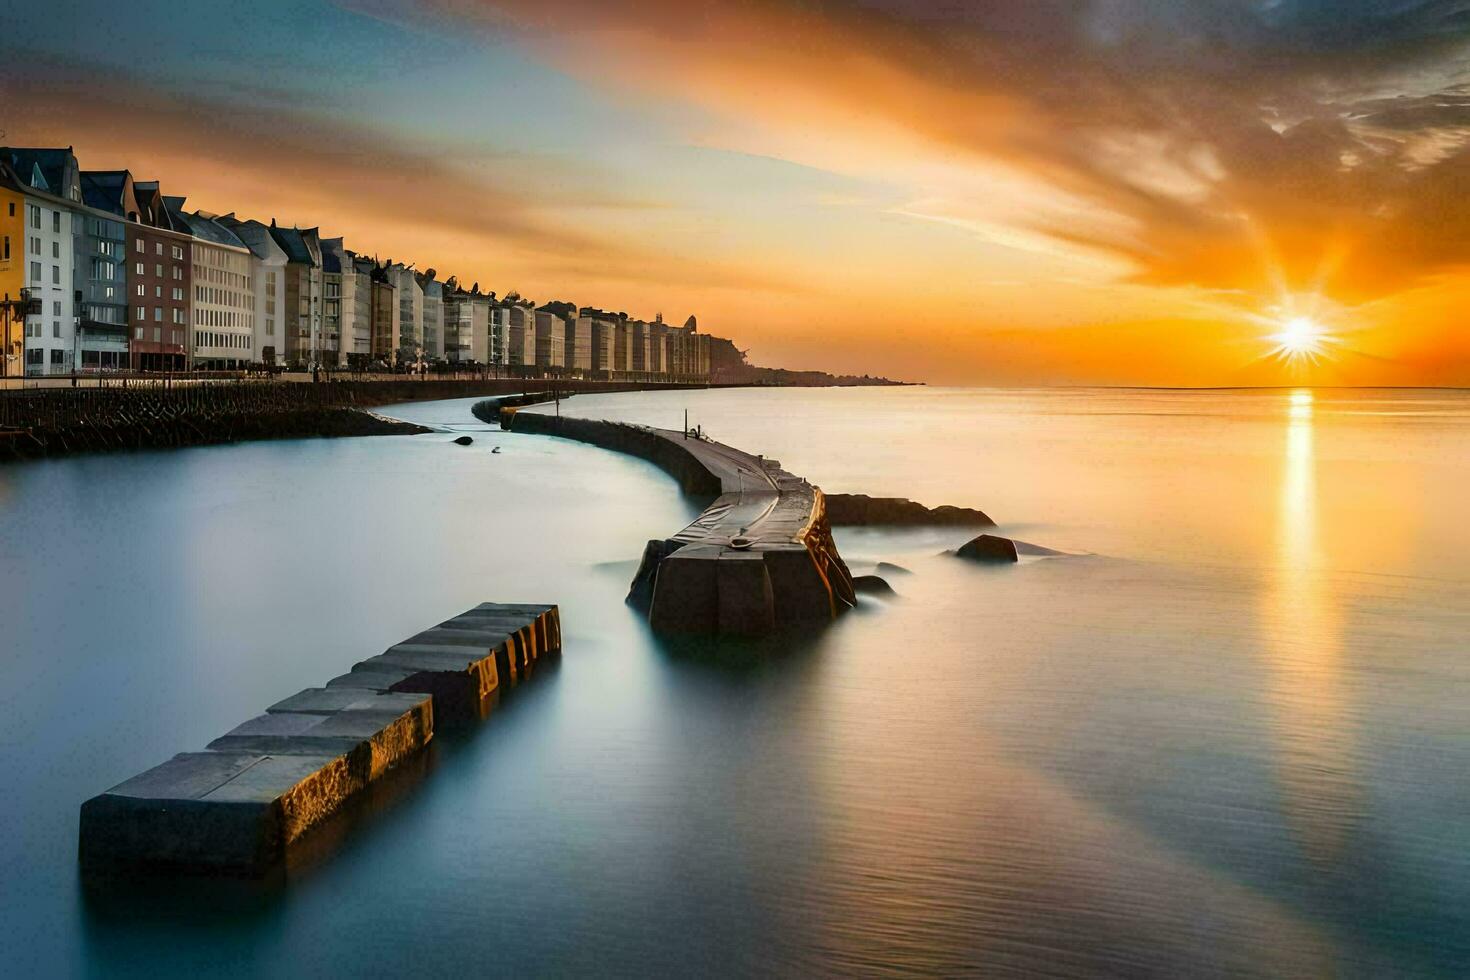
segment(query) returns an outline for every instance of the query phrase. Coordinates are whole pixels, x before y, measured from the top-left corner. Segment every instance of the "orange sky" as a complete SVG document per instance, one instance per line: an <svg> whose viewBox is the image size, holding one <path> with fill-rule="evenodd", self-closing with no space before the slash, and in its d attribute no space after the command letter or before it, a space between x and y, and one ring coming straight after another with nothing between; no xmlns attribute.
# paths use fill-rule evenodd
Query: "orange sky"
<svg viewBox="0 0 1470 980"><path fill-rule="evenodd" d="M704 328L734 338L758 362L956 383L1280 384L1470 384L1470 343L1461 317L1470 280L1470 79L1460 26L1435 2L1398 3L1390 16L1365 0L1278 3L1013 0L967 5L881 0L837 6L770 0L605 0L590 2L364 0L287 15L271 1L228 22L203 11L169 19L177 39L227 37L226 45L175 45L158 65L110 64L107 48L79 46L63 33L25 38L23 69L0 81L10 144L73 143L85 168L127 167L206 209L318 226L358 250L413 262L495 289L677 318L696 311ZM1308 315L1338 340L1318 363L1285 364L1268 356L1281 321Z"/></svg>

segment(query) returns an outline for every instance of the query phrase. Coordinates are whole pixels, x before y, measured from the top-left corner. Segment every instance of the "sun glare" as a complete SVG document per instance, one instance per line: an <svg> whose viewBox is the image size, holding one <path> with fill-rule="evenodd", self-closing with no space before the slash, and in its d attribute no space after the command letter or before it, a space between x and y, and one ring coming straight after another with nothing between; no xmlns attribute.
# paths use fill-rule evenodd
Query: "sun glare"
<svg viewBox="0 0 1470 980"><path fill-rule="evenodd" d="M1296 316L1281 322L1279 331L1267 338L1276 345L1272 352L1279 359L1294 362L1316 362L1327 355L1334 338L1318 323L1308 317Z"/></svg>

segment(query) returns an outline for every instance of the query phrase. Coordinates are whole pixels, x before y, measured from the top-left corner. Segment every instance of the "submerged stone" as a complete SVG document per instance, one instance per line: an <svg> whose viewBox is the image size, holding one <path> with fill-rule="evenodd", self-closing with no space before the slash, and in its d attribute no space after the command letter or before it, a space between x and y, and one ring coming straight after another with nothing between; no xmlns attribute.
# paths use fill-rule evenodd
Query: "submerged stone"
<svg viewBox="0 0 1470 980"><path fill-rule="evenodd" d="M463 435L453 440L455 444L463 446L471 445L473 442L473 438L467 435Z"/></svg>

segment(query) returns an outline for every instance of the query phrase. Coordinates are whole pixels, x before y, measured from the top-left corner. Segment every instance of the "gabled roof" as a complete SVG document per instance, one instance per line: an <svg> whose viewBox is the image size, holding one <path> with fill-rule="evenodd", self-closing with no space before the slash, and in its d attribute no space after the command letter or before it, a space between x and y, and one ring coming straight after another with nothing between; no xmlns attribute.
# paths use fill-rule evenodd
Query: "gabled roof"
<svg viewBox="0 0 1470 980"><path fill-rule="evenodd" d="M273 222L270 228L271 235L286 254L289 262L315 267L319 265L319 251L314 256L312 246L316 243L317 229L282 228Z"/></svg>
<svg viewBox="0 0 1470 980"><path fill-rule="evenodd" d="M138 211L133 197L131 174L126 170L107 171L84 171L79 175L83 202L90 206L128 219Z"/></svg>
<svg viewBox="0 0 1470 980"><path fill-rule="evenodd" d="M61 148L27 148L7 147L3 152L5 160L20 181L31 188L65 199L70 199L67 186L69 178L76 179L79 169L71 147Z"/></svg>
<svg viewBox="0 0 1470 980"><path fill-rule="evenodd" d="M182 217L187 223L194 237L211 243L239 248L247 248L246 244L228 228L218 222L199 213L190 214L181 212Z"/></svg>

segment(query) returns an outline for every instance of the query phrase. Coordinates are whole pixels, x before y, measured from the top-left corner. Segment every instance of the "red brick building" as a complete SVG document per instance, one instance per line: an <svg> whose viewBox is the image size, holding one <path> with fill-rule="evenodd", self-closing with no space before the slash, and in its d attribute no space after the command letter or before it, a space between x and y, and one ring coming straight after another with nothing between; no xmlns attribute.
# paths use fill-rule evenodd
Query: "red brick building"
<svg viewBox="0 0 1470 980"><path fill-rule="evenodd" d="M133 183L138 210L136 219L127 223L127 271L131 365L136 370L184 370L188 365L191 284L190 235L187 224L168 208L157 181Z"/></svg>

